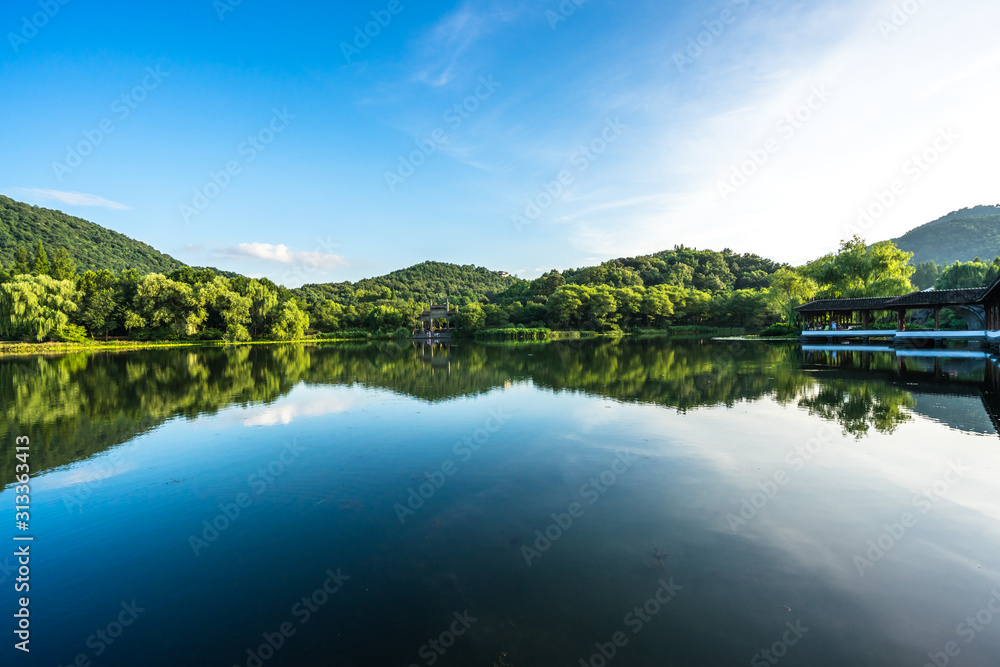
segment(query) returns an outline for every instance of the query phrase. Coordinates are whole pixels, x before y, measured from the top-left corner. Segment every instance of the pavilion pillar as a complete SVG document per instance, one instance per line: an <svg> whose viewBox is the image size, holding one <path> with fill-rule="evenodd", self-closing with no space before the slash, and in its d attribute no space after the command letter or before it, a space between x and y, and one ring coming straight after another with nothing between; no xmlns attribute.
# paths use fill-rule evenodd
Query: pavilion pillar
<svg viewBox="0 0 1000 667"><path fill-rule="evenodd" d="M900 309L897 312L898 327L896 330L900 332L905 331L905 313L906 313L905 309Z"/></svg>
<svg viewBox="0 0 1000 667"><path fill-rule="evenodd" d="M934 308L935 331L940 330L940 308Z"/></svg>
<svg viewBox="0 0 1000 667"><path fill-rule="evenodd" d="M864 310L866 311L862 311L862 325L864 330L868 330L870 322L870 311Z"/></svg>

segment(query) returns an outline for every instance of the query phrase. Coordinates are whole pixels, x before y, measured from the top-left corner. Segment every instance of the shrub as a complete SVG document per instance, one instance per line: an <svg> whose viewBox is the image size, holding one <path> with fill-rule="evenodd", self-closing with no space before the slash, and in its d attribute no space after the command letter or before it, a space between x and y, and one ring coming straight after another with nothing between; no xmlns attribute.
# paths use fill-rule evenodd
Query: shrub
<svg viewBox="0 0 1000 667"><path fill-rule="evenodd" d="M225 334L222 338L227 342L246 342L251 340L251 337L246 327L240 324L229 324Z"/></svg>
<svg viewBox="0 0 1000 667"><path fill-rule="evenodd" d="M67 324L58 328L52 335L53 339L60 342L70 342L81 343L87 341L86 331L83 326L71 324Z"/></svg>
<svg viewBox="0 0 1000 667"><path fill-rule="evenodd" d="M801 330L799 326L793 324L783 323L776 323L760 332L760 336L777 336L796 335L801 333Z"/></svg>

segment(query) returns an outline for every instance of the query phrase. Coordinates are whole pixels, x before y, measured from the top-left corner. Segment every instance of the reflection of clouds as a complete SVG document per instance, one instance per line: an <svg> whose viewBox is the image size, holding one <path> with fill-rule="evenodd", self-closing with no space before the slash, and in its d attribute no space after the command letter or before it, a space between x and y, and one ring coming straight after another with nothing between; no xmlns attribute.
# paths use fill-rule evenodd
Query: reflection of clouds
<svg viewBox="0 0 1000 667"><path fill-rule="evenodd" d="M996 437L958 431L911 411L913 420L901 424L892 435L871 432L858 441L853 435L842 435L840 423L815 417L793 404L784 407L767 398L752 402L694 410L681 415L674 409L603 402L611 408L582 405L573 413L581 433L615 433L604 440L609 451L626 448L638 453L700 461L717 476L719 486L726 490L705 501L720 510L720 527L725 529L724 514L732 510L732 501L758 490L756 485L783 469L791 479L779 495L824 494L832 502L813 523L836 516L866 525L872 515L871 501L901 503L900 511L913 510L911 499L945 475L951 462L961 462L968 470L931 512L950 506L950 511L968 510L1000 522L1000 495L996 491L1000 449L994 446ZM797 524L809 512L805 506L791 507L788 501L776 502L754 520L755 530L787 531L787 520ZM786 461L786 456L815 437L825 442L821 451L798 471ZM983 410L980 399L969 396L967 410Z"/></svg>
<svg viewBox="0 0 1000 667"><path fill-rule="evenodd" d="M358 402L352 397L328 395L319 397L305 393L299 396L290 396L275 403L267 406L252 408L245 411L241 418L243 425L248 426L272 426L280 424L286 425L299 418L320 416L345 412Z"/></svg>
<svg viewBox="0 0 1000 667"><path fill-rule="evenodd" d="M98 485L113 477L129 472L138 468L137 464L134 460L126 461L124 456L116 449L109 455L77 464L66 470L59 470L44 474L32 480L32 488L36 491L64 489L80 485Z"/></svg>

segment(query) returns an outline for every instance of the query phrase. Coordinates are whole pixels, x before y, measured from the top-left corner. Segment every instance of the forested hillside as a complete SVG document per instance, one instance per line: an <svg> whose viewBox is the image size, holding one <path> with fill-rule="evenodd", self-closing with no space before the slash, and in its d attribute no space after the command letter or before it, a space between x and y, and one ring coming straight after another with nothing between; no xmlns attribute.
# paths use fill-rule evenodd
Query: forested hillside
<svg viewBox="0 0 1000 667"><path fill-rule="evenodd" d="M893 241L901 250L914 253L913 264L932 261L939 265L947 265L957 261L966 262L979 258L987 260L1000 255L1000 205L994 206L980 206L960 210L914 229Z"/></svg>
<svg viewBox="0 0 1000 667"><path fill-rule="evenodd" d="M155 273L166 273L184 266L182 262L160 252L146 244L83 219L67 215L59 211L28 205L0 195L0 263L7 268L16 264L18 247L33 254L40 240L50 252L63 247L80 271L107 269L116 272L135 268L140 274Z"/></svg>
<svg viewBox="0 0 1000 667"><path fill-rule="evenodd" d="M293 291L308 302L331 299L347 303L354 294L363 299L389 293L396 298L422 303L452 301L459 302L471 299L490 298L518 283L526 282L500 272L472 265L460 265L428 261L380 277L365 279L353 283L349 282L304 285Z"/></svg>
<svg viewBox="0 0 1000 667"><path fill-rule="evenodd" d="M378 278L349 283L304 286L292 292L307 302L312 326L321 331L361 328L372 330L411 327L415 316L427 303L448 301L461 308L457 325L465 331L521 325L532 327L581 328L610 331L626 328L733 322L737 326L758 326L778 316L768 304L771 278L783 265L755 255L697 250L680 246L653 255L618 259L596 266L563 271L553 270L530 282L478 267L427 262Z"/></svg>

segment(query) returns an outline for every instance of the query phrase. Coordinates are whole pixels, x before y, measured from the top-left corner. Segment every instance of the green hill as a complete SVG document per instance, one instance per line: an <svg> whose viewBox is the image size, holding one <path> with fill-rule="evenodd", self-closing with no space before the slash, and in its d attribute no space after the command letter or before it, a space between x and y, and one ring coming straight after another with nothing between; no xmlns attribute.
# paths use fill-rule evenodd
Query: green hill
<svg viewBox="0 0 1000 667"><path fill-rule="evenodd" d="M186 266L181 262L145 244L86 220L67 215L59 211L28 205L0 195L0 259L5 267L13 266L17 247L23 246L32 253L40 239L50 254L60 246L67 250L74 261L78 271L109 269L117 273L123 270L133 268L142 273L164 273Z"/></svg>
<svg viewBox="0 0 1000 667"><path fill-rule="evenodd" d="M978 257L987 260L1000 255L1000 205L963 209L949 214L939 219L916 228L900 237L891 240L902 250L914 253L913 264L932 261L942 266L957 261L968 262Z"/></svg>
<svg viewBox="0 0 1000 667"><path fill-rule="evenodd" d="M292 291L310 303L326 299L346 303L352 301L353 295L364 292L374 295L389 289L395 298L420 302L444 302L449 298L454 302L464 296L476 301L482 296L490 298L518 283L527 282L500 272L472 265L460 265L428 261L380 277L364 279L354 283L348 282L304 285Z"/></svg>

